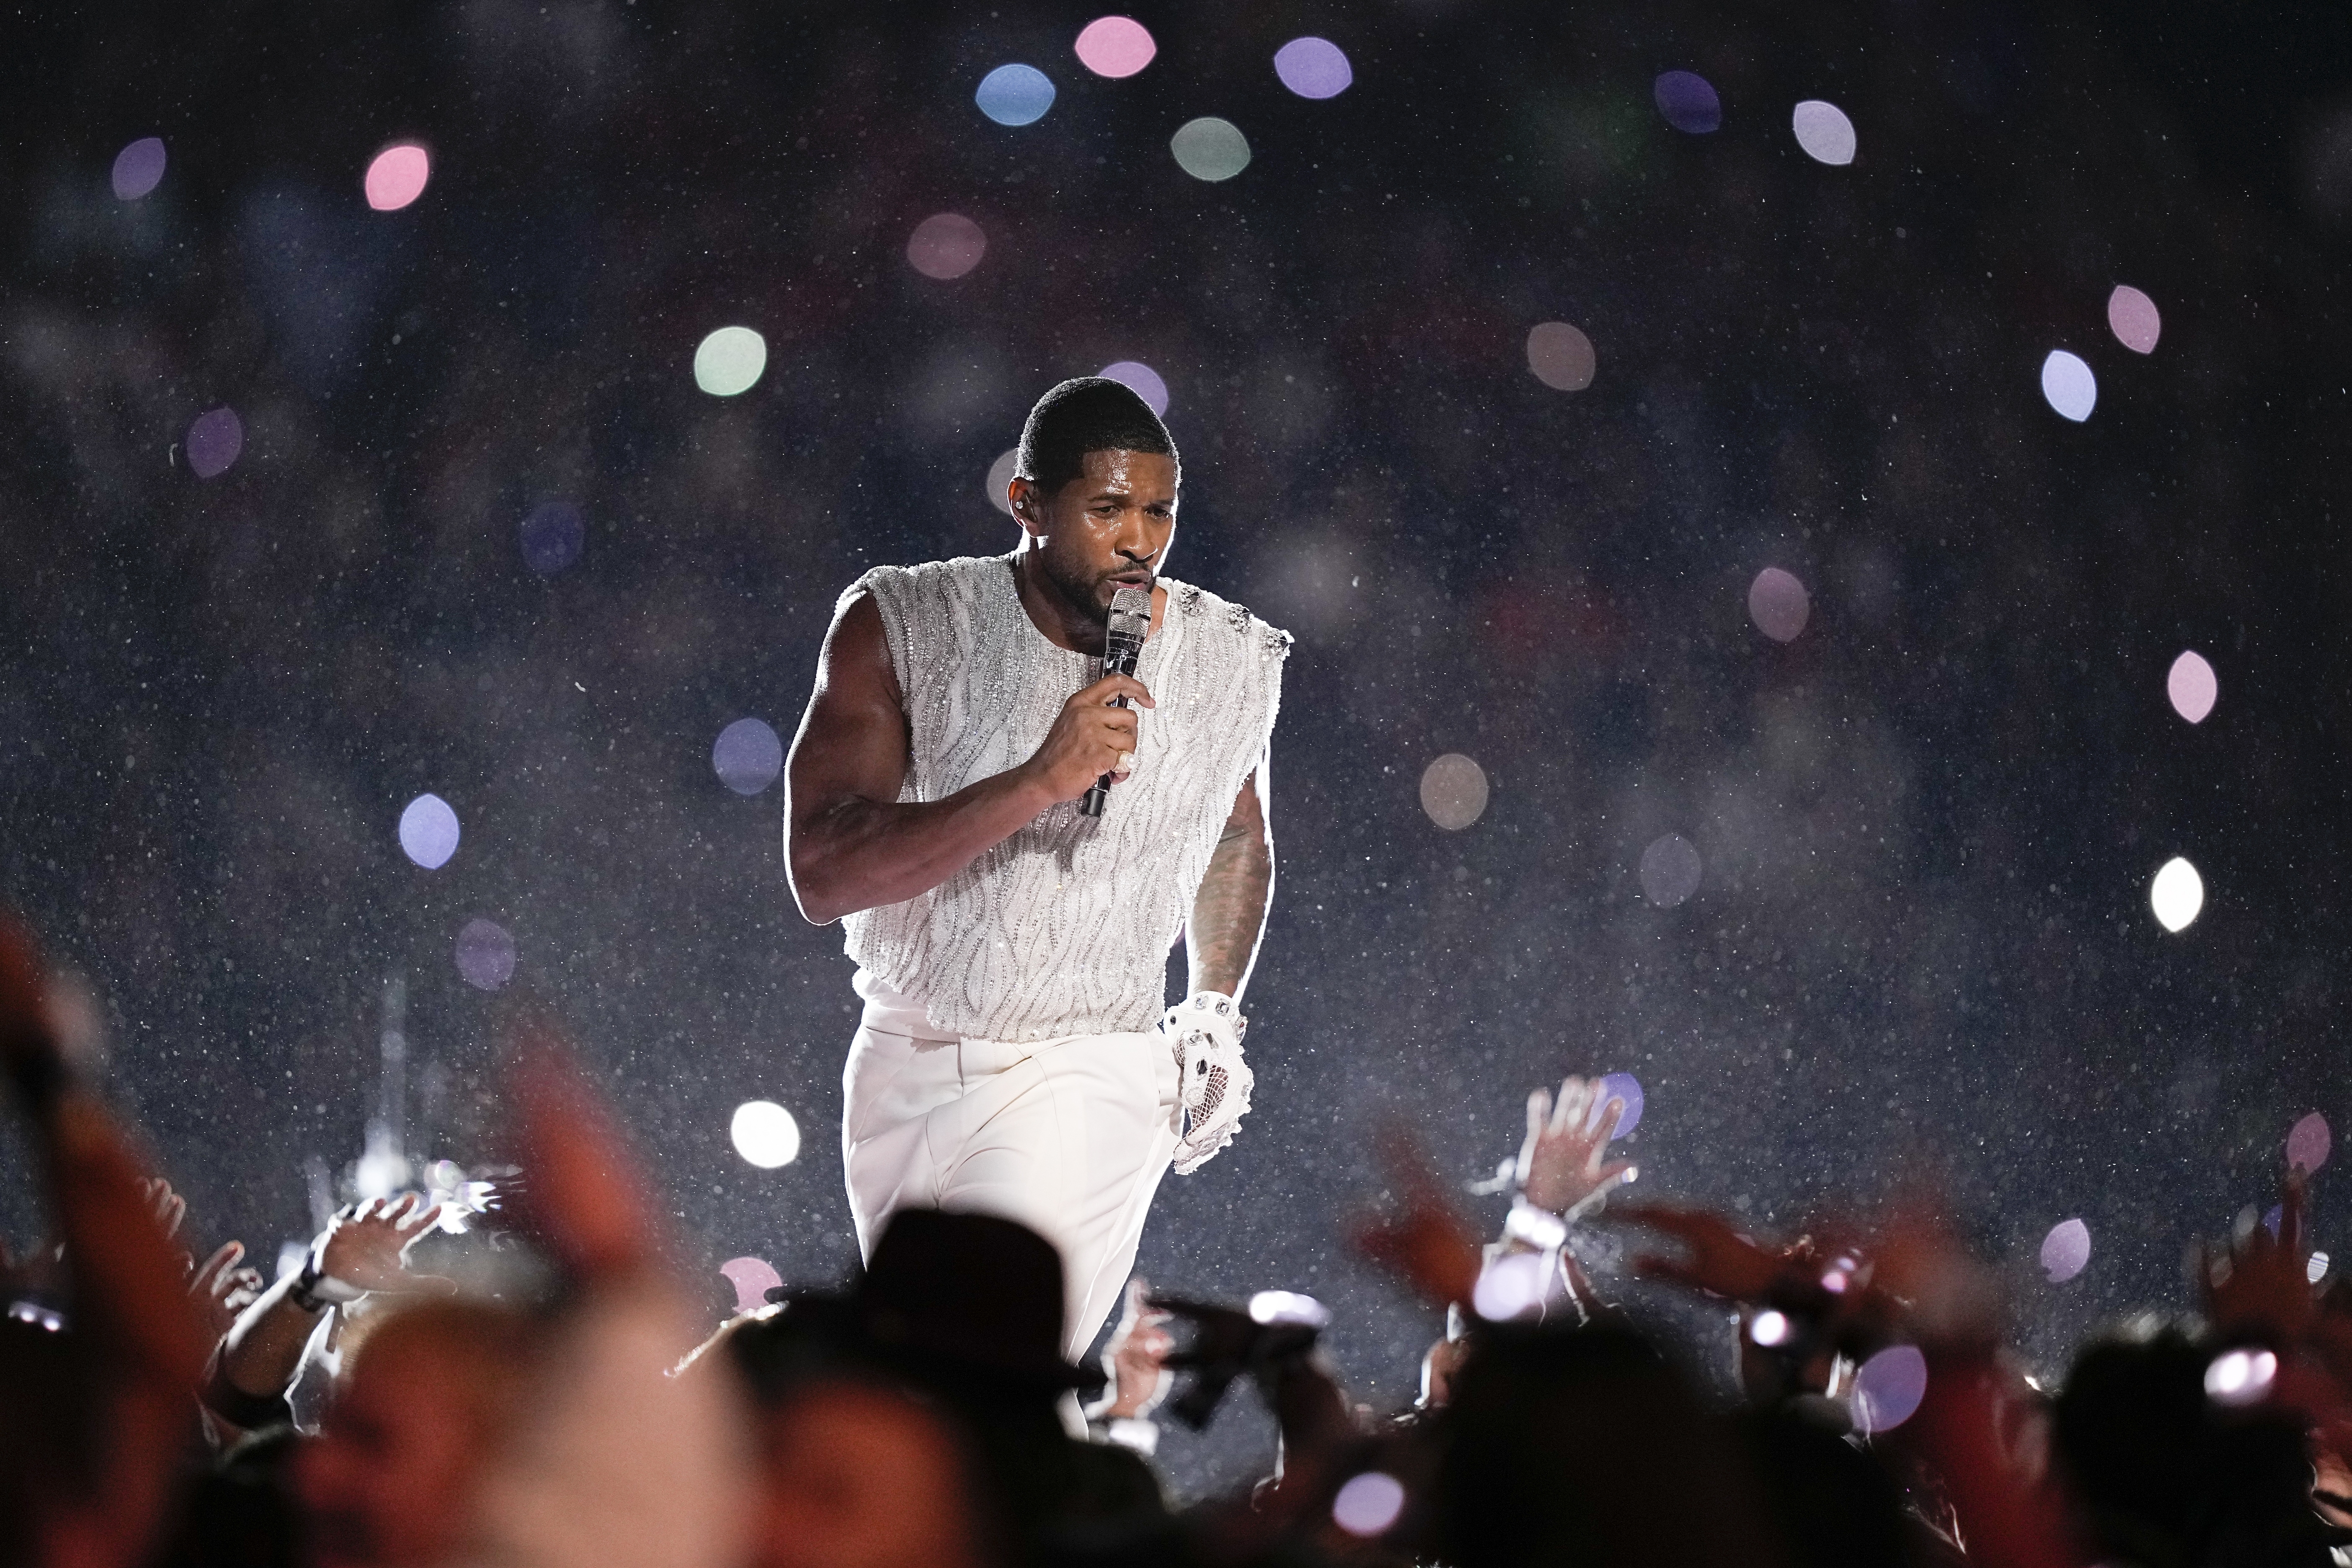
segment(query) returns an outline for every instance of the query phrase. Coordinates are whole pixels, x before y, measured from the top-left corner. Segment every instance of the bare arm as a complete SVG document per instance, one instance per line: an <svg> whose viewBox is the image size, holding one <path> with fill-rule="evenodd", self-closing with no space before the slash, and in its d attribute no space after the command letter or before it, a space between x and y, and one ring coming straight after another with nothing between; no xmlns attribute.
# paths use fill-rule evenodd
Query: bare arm
<svg viewBox="0 0 2352 1568"><path fill-rule="evenodd" d="M1024 763L933 803L898 802L910 756L910 733L878 608L863 594L845 606L828 635L814 692L788 762L785 842L788 874L801 912L813 922L824 923L858 910L905 900L936 887L1057 802L1076 798L1136 745L1138 714L1108 705L1118 696L1151 707L1149 690L1129 677L1110 675L1069 699L1037 752Z"/></svg>
<svg viewBox="0 0 2352 1568"><path fill-rule="evenodd" d="M1274 876L1272 847L1259 787L1264 764L1244 780L1196 897L1186 933L1190 992L1218 991L1239 1000L1254 966L1270 902Z"/></svg>

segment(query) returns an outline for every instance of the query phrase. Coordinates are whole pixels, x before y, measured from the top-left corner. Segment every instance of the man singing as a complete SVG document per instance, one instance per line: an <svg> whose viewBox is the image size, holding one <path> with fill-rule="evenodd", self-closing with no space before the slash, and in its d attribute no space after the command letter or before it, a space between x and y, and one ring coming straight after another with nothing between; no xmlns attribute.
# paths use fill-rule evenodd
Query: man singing
<svg viewBox="0 0 2352 1568"><path fill-rule="evenodd" d="M1120 1293L1163 1170L1192 1171L1229 1142L1249 1100L1239 1006L1263 930L1274 874L1265 807L1268 745L1290 638L1239 606L1162 574L1175 527L1181 467L1169 432L1142 399L1118 382L1085 377L1055 386L1029 414L1007 491L1023 536L1013 553L869 571L842 595L789 765L785 844L792 888L806 919L842 921L865 1012L845 1069L844 1156L860 1248L869 1252L888 1214L906 1204L985 1211L1021 1220L1055 1242L1065 1260L1067 1353L1081 1354ZM1100 670L1113 595L1129 584L1150 588L1150 630L1133 677ZM1187 940L1190 996L1162 1016L1165 957L1181 927ZM1106 774L1112 783L1100 816L1082 814L1079 799Z"/></svg>

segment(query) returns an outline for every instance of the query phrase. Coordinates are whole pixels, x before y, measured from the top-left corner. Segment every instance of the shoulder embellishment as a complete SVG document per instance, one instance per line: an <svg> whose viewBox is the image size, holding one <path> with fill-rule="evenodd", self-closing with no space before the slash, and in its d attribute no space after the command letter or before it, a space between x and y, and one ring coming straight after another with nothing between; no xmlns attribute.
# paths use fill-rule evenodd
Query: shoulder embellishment
<svg viewBox="0 0 2352 1568"><path fill-rule="evenodd" d="M1199 613L1203 591L1199 586L1189 584L1181 584L1177 590L1178 608L1189 615L1195 615Z"/></svg>
<svg viewBox="0 0 2352 1568"><path fill-rule="evenodd" d="M1264 629L1263 641L1265 651L1285 660L1295 642L1293 636L1288 632L1267 625Z"/></svg>

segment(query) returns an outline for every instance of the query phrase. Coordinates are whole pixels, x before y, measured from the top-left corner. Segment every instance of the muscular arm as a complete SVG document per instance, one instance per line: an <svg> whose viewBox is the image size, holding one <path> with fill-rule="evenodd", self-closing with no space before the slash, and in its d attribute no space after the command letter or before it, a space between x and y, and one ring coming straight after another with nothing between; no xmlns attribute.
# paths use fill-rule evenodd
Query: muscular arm
<svg viewBox="0 0 2352 1568"><path fill-rule="evenodd" d="M944 881L1056 802L1076 798L1135 742L1137 714L1107 704L1121 694L1149 708L1150 693L1130 677L1108 676L1071 698L1036 753L1025 762L936 802L903 803L897 800L910 762L909 731L878 608L863 594L845 607L827 637L816 685L788 762L785 847L789 879L802 913L813 922L826 923L848 913L913 898Z"/></svg>
<svg viewBox="0 0 2352 1568"><path fill-rule="evenodd" d="M1195 900L1186 935L1190 991L1215 990L1240 999L1249 977L1262 936L1274 880L1272 847L1259 787L1263 766L1244 782Z"/></svg>

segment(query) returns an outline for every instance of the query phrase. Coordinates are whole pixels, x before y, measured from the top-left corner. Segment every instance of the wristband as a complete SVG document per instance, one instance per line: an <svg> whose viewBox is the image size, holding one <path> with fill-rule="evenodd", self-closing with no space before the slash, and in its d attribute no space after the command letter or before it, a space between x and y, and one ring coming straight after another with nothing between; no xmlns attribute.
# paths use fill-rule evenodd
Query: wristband
<svg viewBox="0 0 2352 1568"><path fill-rule="evenodd" d="M1506 1236L1544 1251L1556 1251L1565 1244L1569 1232L1567 1221L1521 1196L1515 1199L1504 1227Z"/></svg>
<svg viewBox="0 0 2352 1568"><path fill-rule="evenodd" d="M304 1310L312 1312L354 1301L366 1292L362 1289L322 1272L318 1248L314 1248L307 1257L289 1292L289 1297Z"/></svg>
<svg viewBox="0 0 2352 1568"><path fill-rule="evenodd" d="M1145 1417L1112 1417L1105 1426L1105 1437L1108 1442L1146 1457L1154 1456L1160 1433L1156 1425Z"/></svg>

